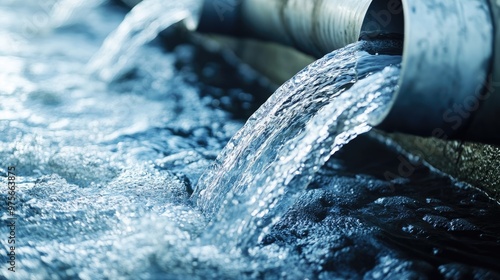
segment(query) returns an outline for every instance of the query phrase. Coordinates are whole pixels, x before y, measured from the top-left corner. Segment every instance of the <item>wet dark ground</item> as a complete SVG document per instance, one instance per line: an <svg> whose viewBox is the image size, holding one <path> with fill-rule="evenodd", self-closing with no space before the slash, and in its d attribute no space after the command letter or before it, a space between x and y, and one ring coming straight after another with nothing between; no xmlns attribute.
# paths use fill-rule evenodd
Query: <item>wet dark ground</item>
<svg viewBox="0 0 500 280"><path fill-rule="evenodd" d="M321 278L412 279L500 279L499 255L500 241L498 216L500 212L500 207L483 193L454 181L445 175L438 174L422 164L412 162L416 167L412 175L388 181L386 177L387 172L398 174L401 166L411 162L399 153L368 136L362 136L344 147L321 171L315 181L280 222L274 228L272 233L265 239L265 244L278 244L282 246L293 246L298 256Z"/></svg>

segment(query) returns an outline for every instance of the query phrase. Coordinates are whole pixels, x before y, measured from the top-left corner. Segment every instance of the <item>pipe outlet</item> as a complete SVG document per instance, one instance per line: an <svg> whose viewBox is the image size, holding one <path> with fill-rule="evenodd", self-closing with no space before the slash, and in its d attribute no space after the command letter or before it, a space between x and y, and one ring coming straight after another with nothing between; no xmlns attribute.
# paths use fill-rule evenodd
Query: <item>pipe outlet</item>
<svg viewBox="0 0 500 280"><path fill-rule="evenodd" d="M222 33L235 36L251 36L292 46L306 53L319 57L361 39L387 37L404 39L402 72L399 83L399 89L394 98L392 108L384 118L373 121L372 125L388 131L396 131L444 139L457 138L500 144L500 116L495 112L500 111L500 67L499 4L497 0L322 0L224 0L212 1L206 0L198 27L201 32Z"/></svg>
<svg viewBox="0 0 500 280"><path fill-rule="evenodd" d="M448 1L434 0L403 0L404 26L404 41L402 70L397 94L393 101L392 110L382 119L374 123L384 130L405 132L419 135L432 136L442 139L455 138L469 138L465 131L482 104L481 96L484 91L484 82L489 72L493 53L493 27L488 0L452 0ZM380 10L387 1L375 1L375 14L390 16L388 9ZM470 99L475 102L474 108L469 107ZM394 24L386 19L388 25Z"/></svg>

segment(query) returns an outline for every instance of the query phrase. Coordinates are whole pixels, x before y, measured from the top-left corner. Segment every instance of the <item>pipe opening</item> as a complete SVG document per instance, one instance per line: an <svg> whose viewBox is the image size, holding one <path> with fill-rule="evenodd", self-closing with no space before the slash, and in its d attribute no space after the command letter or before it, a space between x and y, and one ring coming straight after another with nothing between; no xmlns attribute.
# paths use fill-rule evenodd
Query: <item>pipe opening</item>
<svg viewBox="0 0 500 280"><path fill-rule="evenodd" d="M387 131L395 131L444 139L460 137L465 138L461 133L466 128L472 116L482 110L480 104L480 93L484 86L484 79L488 74L493 52L493 26L487 0L452 0L448 1L432 0L425 1L413 0L374 0L367 11L361 30L361 39L396 36L404 38L402 69L398 91L395 95L392 108L388 115L372 124Z"/></svg>
<svg viewBox="0 0 500 280"><path fill-rule="evenodd" d="M373 0L368 9L361 28L360 39L367 40L383 38L398 39L403 39L404 37L405 24L404 19L403 4L401 0Z"/></svg>

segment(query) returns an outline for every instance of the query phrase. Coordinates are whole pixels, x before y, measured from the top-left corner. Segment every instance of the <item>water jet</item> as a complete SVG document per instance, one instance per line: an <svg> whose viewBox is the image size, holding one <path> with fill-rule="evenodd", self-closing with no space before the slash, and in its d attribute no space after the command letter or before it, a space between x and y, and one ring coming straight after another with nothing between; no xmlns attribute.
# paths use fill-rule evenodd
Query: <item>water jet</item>
<svg viewBox="0 0 500 280"><path fill-rule="evenodd" d="M216 34L217 41L230 48L245 61L279 84L313 61L313 57L319 57L330 51L361 39L368 40L379 37L404 38L403 65L399 92L388 115L372 123L377 128L393 133L385 135L446 173L486 190L498 199L500 195L498 178L500 174L500 162L496 156L500 150L496 147L500 143L498 107L500 103L500 51L500 6L494 0L450 1L443 3L439 1L384 0L346 1L246 1L233 0L229 1L205 1L196 31L206 34ZM259 41L270 41L293 47L297 52ZM278 64L281 60L281 67L269 69L269 61ZM258 41L244 39L256 37Z"/></svg>
<svg viewBox="0 0 500 280"><path fill-rule="evenodd" d="M404 38L403 65L399 92L388 115L371 123L384 130L441 138L479 141L485 143L499 143L499 118L495 109L498 105L499 94L495 94L500 78L498 66L499 49L498 18L499 5L494 1L413 1L409 0L321 1L256 1L225 1L226 5L218 5L216 1L205 1L198 28L200 32L219 33L242 37L254 37L286 44L306 53L319 57L333 50L362 39L368 40L383 36Z"/></svg>
<svg viewBox="0 0 500 280"><path fill-rule="evenodd" d="M206 0L199 26L199 31L225 34L240 38L251 37L278 42L316 57L360 39L368 40L380 36L404 38L403 65L399 92L388 115L374 122L377 128L397 134L384 134L408 150L449 174L483 189L496 198L500 198L499 184L500 164L497 157L500 140L498 107L500 103L500 15L500 7L497 1L398 1L394 0L378 1L338 1L233 1L232 9L214 9L214 5ZM272 49L265 46L253 52L254 57L264 53L261 49ZM250 54L243 58L253 64L258 63ZM291 57L288 64L293 65L294 61ZM264 65L256 65L265 69L268 61ZM220 20L221 13L226 20Z"/></svg>

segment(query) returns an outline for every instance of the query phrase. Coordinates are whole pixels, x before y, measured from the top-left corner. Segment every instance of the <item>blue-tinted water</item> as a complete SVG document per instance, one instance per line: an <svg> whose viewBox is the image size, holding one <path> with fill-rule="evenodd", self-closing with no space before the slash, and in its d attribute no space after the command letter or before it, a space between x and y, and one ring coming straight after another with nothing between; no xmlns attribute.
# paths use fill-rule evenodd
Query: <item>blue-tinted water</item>
<svg viewBox="0 0 500 280"><path fill-rule="evenodd" d="M108 35L118 27L127 12L117 7L97 1L63 1L55 8L56 1L3 1L0 13L0 62L0 147L1 171L5 177L8 165L15 165L17 174L16 237L16 272L8 271L8 227L0 227L2 247L0 277L11 279L223 279L257 278L322 279L340 278L393 279L421 278L426 279L493 279L497 270L500 226L495 220L499 212L497 205L480 193L422 166L409 179L386 182L381 173L398 168L398 154L389 144L370 138L360 138L342 149L322 167L316 166L316 175L308 173L307 190L296 189L294 199L285 200L290 208L277 212L277 218L258 244L252 237L245 245L244 253L228 250L224 235L215 235L209 212L202 213L189 197L201 175L214 161L228 141L243 125L244 121L236 118L234 112L253 107L252 98L243 88L260 83L259 77L244 66L236 65L231 77L218 73L231 63L191 42L180 32L171 31L166 40L178 41L171 52L164 51L157 41L127 53L127 63L100 80L88 67ZM2 203L0 217L4 223L7 219L6 204ZM7 189L2 187L1 200L7 201ZM220 228L232 228L230 217ZM224 82L214 85L208 82L217 79ZM8 185L4 176L1 184Z"/></svg>
<svg viewBox="0 0 500 280"><path fill-rule="evenodd" d="M307 67L279 88L272 96L247 122L245 126L231 140L219 156L214 165L202 177L193 196L205 215L213 219L212 223L215 234L210 239L222 239L228 248L244 249L254 244L260 234L260 239L266 234L268 227L279 219L283 212L290 207L296 194L305 189L321 166L339 149L357 136L370 130L369 121L388 112L391 98L397 88L401 59L400 55L373 55L367 52L375 47L381 49L382 45L396 45L392 42L359 42L327 55Z"/></svg>

